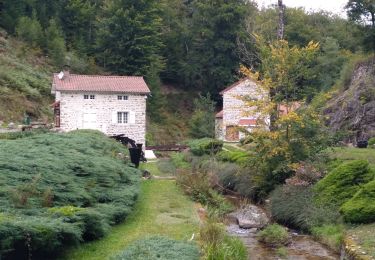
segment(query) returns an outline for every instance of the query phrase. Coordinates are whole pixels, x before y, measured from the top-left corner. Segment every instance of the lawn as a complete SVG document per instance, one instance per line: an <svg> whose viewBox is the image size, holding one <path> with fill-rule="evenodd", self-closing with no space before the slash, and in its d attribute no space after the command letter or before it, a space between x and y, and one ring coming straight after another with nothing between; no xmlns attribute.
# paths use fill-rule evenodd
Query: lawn
<svg viewBox="0 0 375 260"><path fill-rule="evenodd" d="M188 241L194 233L197 234L199 227L199 219L192 201L184 195L174 181L168 180L148 180L141 183L141 193L133 213L121 224L112 228L110 232L107 236L100 240L84 244L76 248L72 248L66 251L62 258L65 259L108 259L118 253L135 240L156 234L170 237L174 239Z"/></svg>
<svg viewBox="0 0 375 260"><path fill-rule="evenodd" d="M363 149L351 147L337 147L339 148L334 148L329 152L330 154L333 158L337 158L346 161L355 160L359 159L368 160L370 164L372 164L375 168L375 149L367 148L368 149Z"/></svg>
<svg viewBox="0 0 375 260"><path fill-rule="evenodd" d="M153 176L166 177L172 176L176 170L174 166L170 163L169 164L169 159L160 159L157 161L153 161L145 163L141 163L140 165L140 169L149 171Z"/></svg>

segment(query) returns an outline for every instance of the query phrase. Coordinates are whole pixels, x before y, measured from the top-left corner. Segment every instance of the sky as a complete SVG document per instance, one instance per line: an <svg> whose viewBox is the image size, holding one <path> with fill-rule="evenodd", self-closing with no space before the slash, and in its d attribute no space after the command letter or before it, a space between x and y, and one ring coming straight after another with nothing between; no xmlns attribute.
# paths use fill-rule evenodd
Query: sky
<svg viewBox="0 0 375 260"><path fill-rule="evenodd" d="M349 0L283 0L284 5L288 7L304 7L306 11L310 11L312 10L316 11L320 10L329 11L333 13L338 14L342 16L345 16L345 12L343 8L348 1ZM262 5L267 6L271 4L276 4L278 0L255 0L255 2L257 2L259 7L262 7Z"/></svg>

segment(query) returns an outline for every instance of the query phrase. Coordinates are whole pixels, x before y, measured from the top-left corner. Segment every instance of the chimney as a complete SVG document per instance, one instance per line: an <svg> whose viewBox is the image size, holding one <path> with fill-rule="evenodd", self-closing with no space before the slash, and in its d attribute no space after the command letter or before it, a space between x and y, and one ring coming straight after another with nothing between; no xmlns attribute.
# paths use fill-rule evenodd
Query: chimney
<svg viewBox="0 0 375 260"><path fill-rule="evenodd" d="M69 79L70 75L70 66L66 65L64 65L63 68L63 72L64 76L63 74L63 79Z"/></svg>

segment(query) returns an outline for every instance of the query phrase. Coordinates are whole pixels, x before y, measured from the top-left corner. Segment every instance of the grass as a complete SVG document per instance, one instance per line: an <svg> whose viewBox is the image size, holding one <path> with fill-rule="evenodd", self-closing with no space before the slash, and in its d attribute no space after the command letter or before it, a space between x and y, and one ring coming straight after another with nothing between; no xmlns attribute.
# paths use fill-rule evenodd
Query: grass
<svg viewBox="0 0 375 260"><path fill-rule="evenodd" d="M375 168L375 149L369 149L371 148L363 149L351 147L340 147L338 148L333 148L329 153L332 158L335 158L340 159L344 161L361 160L367 160L372 166L372 168Z"/></svg>
<svg viewBox="0 0 375 260"><path fill-rule="evenodd" d="M142 170L146 170L150 172L152 176L167 177L174 176L168 171L163 171L163 168L165 168L169 166L169 165L172 166L168 159L161 159L157 161L153 161L145 163L140 164L140 167L138 167Z"/></svg>
<svg viewBox="0 0 375 260"><path fill-rule="evenodd" d="M190 239L193 234L199 232L199 219L194 207L194 203L190 201L188 197L184 196L173 180L148 180L141 183L141 194L135 209L128 219L123 223L114 227L108 235L101 240L82 245L78 248L72 248L66 251L62 258L67 259L108 259L122 251L127 246L131 243L141 238L154 235L160 235L169 237L173 239L186 241Z"/></svg>
<svg viewBox="0 0 375 260"><path fill-rule="evenodd" d="M350 227L347 231L348 235L355 243L358 250L358 246L360 247L358 251L361 252L363 251L367 253L367 255L371 256L375 259L375 223L364 225Z"/></svg>

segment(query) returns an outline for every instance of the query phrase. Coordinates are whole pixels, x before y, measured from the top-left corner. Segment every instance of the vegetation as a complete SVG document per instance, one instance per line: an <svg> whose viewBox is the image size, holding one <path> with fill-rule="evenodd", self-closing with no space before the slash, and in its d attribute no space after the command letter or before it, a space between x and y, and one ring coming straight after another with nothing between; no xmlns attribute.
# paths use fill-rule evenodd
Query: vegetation
<svg viewBox="0 0 375 260"><path fill-rule="evenodd" d="M112 259L121 259L128 260L126 259L142 260L146 259L153 260L173 260L177 259L186 260L198 260L200 255L198 247L192 243L188 243L174 240L163 237L158 237L156 236L139 240L134 243L128 247L120 254Z"/></svg>
<svg viewBox="0 0 375 260"><path fill-rule="evenodd" d="M370 169L368 161L358 160L357 161L349 162L341 165L332 171L320 181L316 184L315 189L317 193L317 200L323 203L328 204L332 204L340 206L349 199L361 188L361 186L369 182L374 179L374 172Z"/></svg>
<svg viewBox="0 0 375 260"><path fill-rule="evenodd" d="M215 119L214 115L215 109L215 103L211 99L210 95L205 96L201 96L194 100L194 111L191 118L190 123L190 133L191 137L198 139L199 138L204 138L206 137L211 138L215 138Z"/></svg>
<svg viewBox="0 0 375 260"><path fill-rule="evenodd" d="M354 196L344 203L340 209L344 217L345 221L353 223L368 223L375 222L375 207L374 203L375 193L375 180L374 180L367 183L361 188L357 191Z"/></svg>
<svg viewBox="0 0 375 260"><path fill-rule="evenodd" d="M222 148L223 146L223 142L219 140L208 138L201 138L203 139L198 139L190 141L189 144L190 150L193 154L197 156L201 156L205 154L215 154L219 152Z"/></svg>
<svg viewBox="0 0 375 260"><path fill-rule="evenodd" d="M194 203L187 198L175 184L175 182L170 180L148 180L142 182L140 195L133 211L126 220L126 221L112 228L110 232L103 239L83 244L79 247L70 249L65 251L63 258L68 259L103 259L112 257L121 253L126 247L139 240L152 236L161 236L180 241L186 241L199 232L199 220ZM152 170L148 168L148 163L146 169Z"/></svg>
<svg viewBox="0 0 375 260"><path fill-rule="evenodd" d="M204 253L203 259L212 260L227 260L243 260L248 259L247 254L247 249L239 238L232 237L227 234L225 230L223 225L215 222L209 219L200 229L200 239L202 244L202 248Z"/></svg>
<svg viewBox="0 0 375 260"><path fill-rule="evenodd" d="M264 229L258 233L257 238L260 241L270 246L275 247L279 247L287 245L290 241L290 238L288 233L286 229L283 227L277 224L273 224L269 225Z"/></svg>
<svg viewBox="0 0 375 260"><path fill-rule="evenodd" d="M1 242L0 255L5 257L26 258L31 255L36 256L55 254L64 246L68 244L74 244L103 237L109 231L109 226L121 222L130 214L138 194L139 174L137 170L126 165L122 158L127 152L121 145L109 139L99 132L89 131L79 131L66 134L39 134L14 140L0 140L0 158L2 186L0 194L2 217L0 223Z"/></svg>

